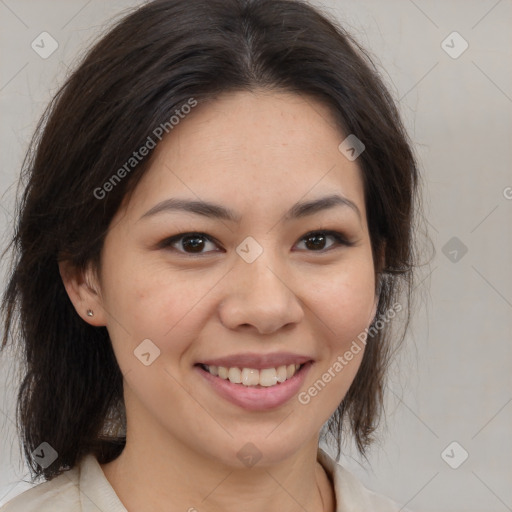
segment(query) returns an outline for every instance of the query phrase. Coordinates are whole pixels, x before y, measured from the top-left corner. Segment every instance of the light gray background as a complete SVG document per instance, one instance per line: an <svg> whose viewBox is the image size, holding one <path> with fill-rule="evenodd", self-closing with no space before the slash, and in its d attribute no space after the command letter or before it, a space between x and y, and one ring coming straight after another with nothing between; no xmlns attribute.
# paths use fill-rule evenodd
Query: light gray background
<svg viewBox="0 0 512 512"><path fill-rule="evenodd" d="M336 15L372 54L399 105L417 151L425 181L425 203L430 232L436 252L429 266L422 269L423 282L417 291L424 297L401 355L394 367L389 391L387 428L382 430L382 441L370 453L370 467L362 462L352 447L347 447L341 461L362 479L367 487L392 497L413 511L484 512L512 510L512 439L512 371L512 275L511 266L512 170L512 52L511 48L512 6L511 0L467 1L413 0L363 1L315 1ZM2 53L0 88L2 166L0 170L2 244L13 213L14 183L29 140L39 116L79 54L126 9L141 3L134 1L0 0L0 33ZM27 470L22 461L14 427L15 365L7 352L1 360L0 399L0 505L26 488ZM60 46L48 59L42 59L30 46L43 30L49 32ZM441 42L455 30L470 44L467 50L455 59L446 54ZM457 462L465 449L470 457L457 469L452 469L440 455L453 440L461 446L447 452L451 463ZM469 249L465 255L456 247L442 248L455 236ZM458 50L461 42L449 37L447 44Z"/></svg>

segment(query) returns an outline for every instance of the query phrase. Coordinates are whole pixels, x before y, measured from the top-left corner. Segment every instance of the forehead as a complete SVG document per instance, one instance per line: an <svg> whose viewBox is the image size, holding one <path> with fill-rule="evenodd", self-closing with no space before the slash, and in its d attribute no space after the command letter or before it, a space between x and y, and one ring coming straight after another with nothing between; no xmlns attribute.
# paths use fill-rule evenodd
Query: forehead
<svg viewBox="0 0 512 512"><path fill-rule="evenodd" d="M242 212L246 209L261 213L277 212L302 199L310 199L335 192L342 194L357 204L364 217L364 192L360 169L356 162L348 160L338 149L345 136L337 126L331 112L325 105L309 97L283 92L247 92L243 91L221 95L213 101L199 105L179 121L157 146L150 167L137 187L131 201L137 213L159 201L176 196L230 203L234 210Z"/></svg>

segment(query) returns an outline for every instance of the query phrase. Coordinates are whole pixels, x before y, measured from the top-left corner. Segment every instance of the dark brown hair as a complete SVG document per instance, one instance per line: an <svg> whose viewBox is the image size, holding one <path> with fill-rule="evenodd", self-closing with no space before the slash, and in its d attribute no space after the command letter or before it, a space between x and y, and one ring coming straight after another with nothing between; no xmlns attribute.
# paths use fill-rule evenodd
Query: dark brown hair
<svg viewBox="0 0 512 512"><path fill-rule="evenodd" d="M84 454L93 453L102 464L115 459L124 448L125 436L107 439L100 436L106 417L123 398L123 376L116 361L106 327L92 327L79 317L65 291L57 263L64 258L83 270L88 263L99 267L99 256L109 225L124 198L133 190L152 160L145 158L101 199L93 192L106 183L159 126L192 97L200 103L226 92L259 89L290 92L317 99L329 107L340 128L340 140L352 133L365 144L365 150L357 159L364 181L368 225L380 291L377 318L385 314L401 296L408 325L415 258L413 220L417 211L419 177L415 158L395 104L370 57L337 22L300 0L157 0L143 5L116 24L87 54L57 93L42 117L22 167L23 193L17 205L18 222L11 243L13 266L2 304L4 323L3 349L10 338L21 349L24 371L17 399L17 421L26 459L33 473L48 480L77 464ZM369 335L361 366L350 388L328 425L340 447L342 431L349 427L362 455L370 444L382 411L385 372L392 352L405 335L391 337L388 325ZM43 470L30 455L41 442L48 442L58 453L57 461ZM378 254L385 256L385 266L380 268Z"/></svg>

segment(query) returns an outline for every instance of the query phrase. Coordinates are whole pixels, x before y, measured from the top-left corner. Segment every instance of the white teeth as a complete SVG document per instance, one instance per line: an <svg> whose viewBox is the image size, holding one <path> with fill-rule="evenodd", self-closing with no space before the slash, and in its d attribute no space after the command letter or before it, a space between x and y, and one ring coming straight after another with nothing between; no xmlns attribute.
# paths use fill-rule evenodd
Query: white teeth
<svg viewBox="0 0 512 512"><path fill-rule="evenodd" d="M255 369L245 368L242 371L242 384L246 386L255 386L259 384L259 371Z"/></svg>
<svg viewBox="0 0 512 512"><path fill-rule="evenodd" d="M233 383L238 384L242 382L241 376L241 372L238 368L234 367L228 369L228 379Z"/></svg>
<svg viewBox="0 0 512 512"><path fill-rule="evenodd" d="M287 379L287 375L286 366L284 365L277 368L277 381L281 383L285 381Z"/></svg>
<svg viewBox="0 0 512 512"><path fill-rule="evenodd" d="M255 386L259 385L263 387L270 387L284 382L294 376L301 366L300 364L292 364L288 365L283 365L276 368L267 368L262 370L247 368L240 369L236 367L208 366L203 367L213 375L236 384L241 384L245 386Z"/></svg>
<svg viewBox="0 0 512 512"><path fill-rule="evenodd" d="M260 385L265 387L269 387L274 385L277 384L277 373L275 368L270 368L268 369L264 369L260 370Z"/></svg>

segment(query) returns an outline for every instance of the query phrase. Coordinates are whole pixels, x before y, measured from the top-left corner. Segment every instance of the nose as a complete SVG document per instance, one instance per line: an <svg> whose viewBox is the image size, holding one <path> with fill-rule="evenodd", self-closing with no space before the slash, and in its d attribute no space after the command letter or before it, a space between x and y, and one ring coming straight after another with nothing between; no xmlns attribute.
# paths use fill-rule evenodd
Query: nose
<svg viewBox="0 0 512 512"><path fill-rule="evenodd" d="M242 260L237 262L227 278L226 294L219 307L221 321L225 327L234 330L247 330L254 329L261 334L270 334L284 327L289 327L300 322L305 314L299 299L293 289L293 280L289 278L287 273L275 269L276 265L269 265L267 258L261 257L250 264Z"/></svg>

